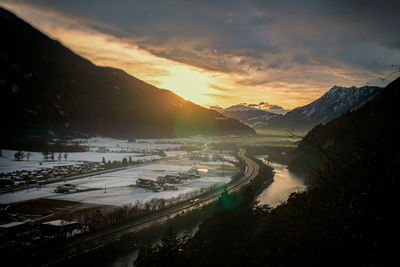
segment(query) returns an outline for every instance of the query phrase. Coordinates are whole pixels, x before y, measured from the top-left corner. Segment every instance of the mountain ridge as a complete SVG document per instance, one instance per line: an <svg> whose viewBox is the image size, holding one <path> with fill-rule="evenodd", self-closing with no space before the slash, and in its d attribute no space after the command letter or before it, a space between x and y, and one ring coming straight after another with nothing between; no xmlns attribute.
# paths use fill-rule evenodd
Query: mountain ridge
<svg viewBox="0 0 400 267"><path fill-rule="evenodd" d="M1 76L0 77L2 122L8 126L2 133L2 138L25 138L31 136L43 139L56 135L73 135L80 133L113 137L176 137L200 134L211 135L246 134L255 134L253 129L235 120L227 118L213 110L209 110L184 99L167 90L158 88L136 78L117 68L96 65L67 48L58 41L52 39L5 9L0 8L0 29L6 38L0 45Z"/></svg>
<svg viewBox="0 0 400 267"><path fill-rule="evenodd" d="M395 128L395 123L399 113L396 107L396 102L399 96L400 78L397 78L386 86L383 90L372 99L357 109L347 112L323 125L318 125L311 130L299 144L296 150L291 157L289 168L296 171L305 172L318 168L324 161L328 160L333 161L340 165L350 164L347 159L351 153L352 158L358 158L354 154L359 153L357 149L350 149L351 147L362 146L366 147L371 146L379 146L383 141L381 138L386 135L386 139L391 140L395 140L398 132ZM343 150L349 150L349 153L343 153Z"/></svg>
<svg viewBox="0 0 400 267"><path fill-rule="evenodd" d="M308 130L319 124L324 124L336 118L346 112L354 110L358 108L382 92L383 88L374 86L353 87L344 87L335 85L319 98L309 104L294 109L285 114L285 115L270 122L267 128L281 129Z"/></svg>
<svg viewBox="0 0 400 267"><path fill-rule="evenodd" d="M271 112L258 108L241 105L234 105L224 109L218 109L218 111L229 118L236 119L250 126L255 128L260 127L264 127L268 125L270 121L283 116L283 115Z"/></svg>

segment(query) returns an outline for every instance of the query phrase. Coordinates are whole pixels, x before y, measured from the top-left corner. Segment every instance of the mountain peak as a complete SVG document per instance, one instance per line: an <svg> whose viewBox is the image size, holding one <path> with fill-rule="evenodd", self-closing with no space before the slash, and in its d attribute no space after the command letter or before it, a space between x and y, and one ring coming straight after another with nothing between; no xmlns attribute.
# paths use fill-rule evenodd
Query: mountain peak
<svg viewBox="0 0 400 267"><path fill-rule="evenodd" d="M261 109L253 107L243 105L237 104L239 105L233 105L225 109L225 111L243 111L254 110L252 111L257 110L261 110Z"/></svg>
<svg viewBox="0 0 400 267"><path fill-rule="evenodd" d="M339 86L335 85L318 99L307 105L296 108L270 124L270 128L308 130L318 124L327 122L337 117L343 113L349 111L354 110L373 98L381 92L384 88L372 86L355 87L357 86L347 87Z"/></svg>
<svg viewBox="0 0 400 267"><path fill-rule="evenodd" d="M229 107L225 109L219 110L219 112L230 118L236 119L252 127L257 128L261 128L267 126L273 120L277 118L282 116L281 114L277 114L264 110L254 107L242 105L238 104L239 105L234 105Z"/></svg>

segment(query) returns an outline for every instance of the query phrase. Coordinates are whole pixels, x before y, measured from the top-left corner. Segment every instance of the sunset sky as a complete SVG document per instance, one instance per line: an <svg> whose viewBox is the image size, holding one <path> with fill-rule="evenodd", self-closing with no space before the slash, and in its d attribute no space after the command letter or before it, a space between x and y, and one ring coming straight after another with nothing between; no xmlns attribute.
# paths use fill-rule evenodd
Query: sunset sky
<svg viewBox="0 0 400 267"><path fill-rule="evenodd" d="M188 100L204 106L217 105L224 107L240 103L257 104L262 102L265 109L278 105L287 110L311 102L335 85L348 86L379 85L383 86L396 77L383 82L378 79L391 73L391 64L400 65L399 1L288 1L131 1L125 0L105 1L101 0L93 1L76 0L62 1L0 1L0 4L50 36L61 41L66 46L97 64L120 68L136 77L161 88L168 89Z"/></svg>

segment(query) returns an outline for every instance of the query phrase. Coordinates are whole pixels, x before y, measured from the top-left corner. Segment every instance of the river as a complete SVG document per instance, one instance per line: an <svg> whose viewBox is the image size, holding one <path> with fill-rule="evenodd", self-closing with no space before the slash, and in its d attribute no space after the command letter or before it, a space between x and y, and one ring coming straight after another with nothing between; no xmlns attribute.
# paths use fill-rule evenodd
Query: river
<svg viewBox="0 0 400 267"><path fill-rule="evenodd" d="M266 164L270 164L274 169L274 179L273 183L266 188L258 197L259 205L268 205L271 207L275 207L287 200L289 195L293 192L303 191L307 188L304 183L304 179L300 176L288 170L286 165L271 162L267 162L264 158L268 156L265 155L255 157L261 160ZM119 258L109 266L113 266L122 267L132 266L132 264L138 255L138 250L134 250L131 254ZM197 232L200 222L190 231L182 231L178 233L178 236L183 236L184 234L188 234L193 235ZM156 241L153 245L157 244L161 241Z"/></svg>
<svg viewBox="0 0 400 267"><path fill-rule="evenodd" d="M263 158L268 157L265 155L255 157L261 160L266 164L270 164L274 170L274 179L273 183L266 188L258 197L259 205L268 205L271 207L275 207L282 203L286 201L291 193L296 192L303 191L307 188L304 183L304 179L300 176L288 170L286 165L281 164L272 162L268 162Z"/></svg>

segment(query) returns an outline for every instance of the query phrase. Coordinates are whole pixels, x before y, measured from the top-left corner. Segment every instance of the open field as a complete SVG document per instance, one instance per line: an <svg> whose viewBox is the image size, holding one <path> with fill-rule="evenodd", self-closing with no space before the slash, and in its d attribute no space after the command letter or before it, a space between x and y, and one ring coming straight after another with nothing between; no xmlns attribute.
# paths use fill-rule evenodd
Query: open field
<svg viewBox="0 0 400 267"><path fill-rule="evenodd" d="M73 184L81 192L62 194L54 192L57 186L65 184L65 182L60 182L46 185L39 188L33 188L0 195L0 203L4 204L17 202L40 198L45 198L75 201L87 203L91 203L120 206L138 201L146 202L154 198L172 198L186 193L193 192L216 185L220 185L229 182L232 175L236 173L236 169L231 163L218 161L198 162L185 158L176 158L142 166L134 167L119 171L68 181L69 184ZM165 175L176 175L181 172L187 172L195 165L200 172L200 178L184 180L181 184L176 184L177 190L172 190L157 192L142 188L137 188L135 185L137 179L142 178L150 179L155 181L157 177Z"/></svg>

